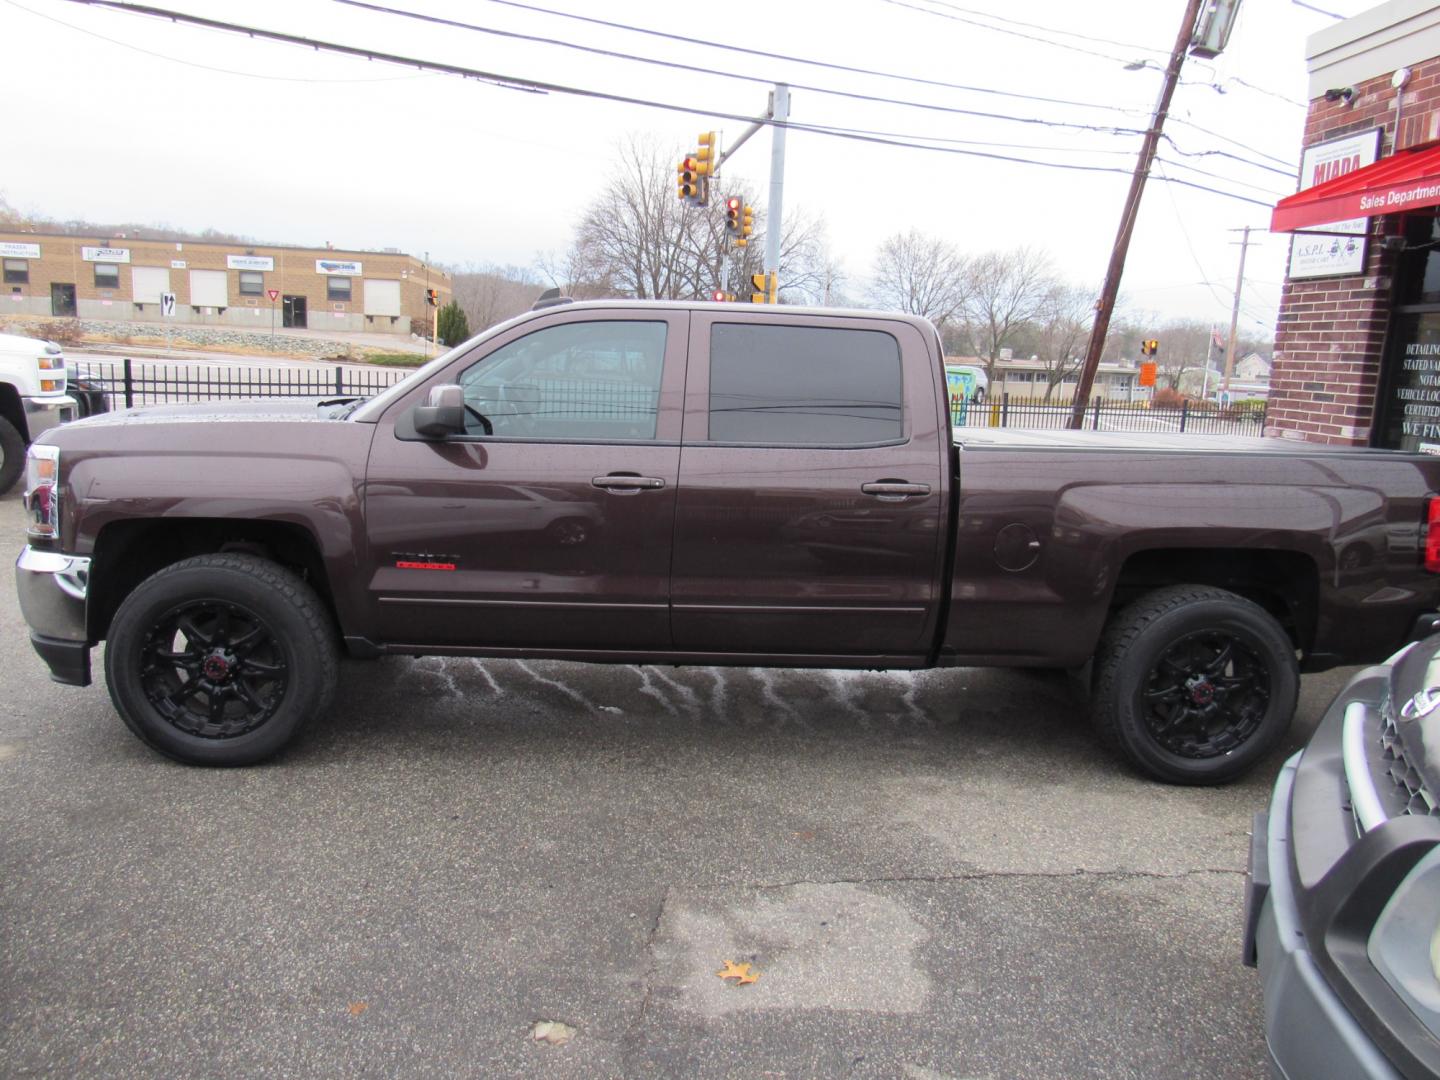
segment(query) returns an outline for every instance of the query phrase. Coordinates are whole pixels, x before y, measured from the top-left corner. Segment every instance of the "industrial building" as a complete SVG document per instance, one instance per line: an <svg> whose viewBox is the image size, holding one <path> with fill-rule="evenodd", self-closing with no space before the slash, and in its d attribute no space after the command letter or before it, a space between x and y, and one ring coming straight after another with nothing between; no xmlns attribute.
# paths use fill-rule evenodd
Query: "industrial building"
<svg viewBox="0 0 1440 1080"><path fill-rule="evenodd" d="M441 307L452 297L450 275L396 250L370 251L146 239L123 235L99 237L24 231L0 231L0 260L4 260L0 314L47 315L98 320L161 322L268 329L272 326L348 332L423 333L430 320L427 290L435 290Z"/></svg>

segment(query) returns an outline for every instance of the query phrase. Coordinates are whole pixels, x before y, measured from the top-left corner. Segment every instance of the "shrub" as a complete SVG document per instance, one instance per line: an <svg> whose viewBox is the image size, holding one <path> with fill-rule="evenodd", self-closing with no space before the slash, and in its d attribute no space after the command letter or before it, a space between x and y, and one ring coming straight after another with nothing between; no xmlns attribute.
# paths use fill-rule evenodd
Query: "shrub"
<svg viewBox="0 0 1440 1080"><path fill-rule="evenodd" d="M457 345L470 337L467 316L454 300L438 311L437 322L437 338L447 346Z"/></svg>

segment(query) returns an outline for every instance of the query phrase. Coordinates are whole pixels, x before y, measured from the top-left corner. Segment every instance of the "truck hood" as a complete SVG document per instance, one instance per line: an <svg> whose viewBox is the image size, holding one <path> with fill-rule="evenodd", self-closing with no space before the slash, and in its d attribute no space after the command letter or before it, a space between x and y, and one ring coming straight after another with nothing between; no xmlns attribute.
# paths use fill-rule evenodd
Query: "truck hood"
<svg viewBox="0 0 1440 1080"><path fill-rule="evenodd" d="M307 422L333 420L357 399L353 397L295 398L219 401L145 406L105 413L66 425L71 428L89 428L164 423L283 422Z"/></svg>

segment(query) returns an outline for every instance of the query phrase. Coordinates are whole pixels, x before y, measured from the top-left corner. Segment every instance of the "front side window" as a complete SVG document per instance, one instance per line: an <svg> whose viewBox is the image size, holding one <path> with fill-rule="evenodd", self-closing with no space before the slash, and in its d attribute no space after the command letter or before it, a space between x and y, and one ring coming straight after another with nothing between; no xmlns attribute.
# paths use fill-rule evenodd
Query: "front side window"
<svg viewBox="0 0 1440 1080"><path fill-rule="evenodd" d="M239 271L239 294L244 295L260 296L264 293L263 273L258 271Z"/></svg>
<svg viewBox="0 0 1440 1080"><path fill-rule="evenodd" d="M902 438L900 345L892 335L877 331L767 325L718 323L712 327L710 353L709 441L730 443L846 446L891 442Z"/></svg>
<svg viewBox="0 0 1440 1080"><path fill-rule="evenodd" d="M459 378L467 406L467 434L484 435L484 426L474 414L485 416L497 437L610 440L647 440L656 438L659 397L667 331L665 322L600 321L562 324L535 331L500 348L466 370Z"/></svg>
<svg viewBox="0 0 1440 1080"><path fill-rule="evenodd" d="M95 287L105 289L119 289L119 265L113 264L95 263L94 267Z"/></svg>
<svg viewBox="0 0 1440 1080"><path fill-rule="evenodd" d="M3 262L3 279L5 284L28 284L28 261L24 259L17 259L5 258Z"/></svg>
<svg viewBox="0 0 1440 1080"><path fill-rule="evenodd" d="M345 277L329 276L327 280L327 300L332 301L338 301L347 302L351 300L351 277Z"/></svg>

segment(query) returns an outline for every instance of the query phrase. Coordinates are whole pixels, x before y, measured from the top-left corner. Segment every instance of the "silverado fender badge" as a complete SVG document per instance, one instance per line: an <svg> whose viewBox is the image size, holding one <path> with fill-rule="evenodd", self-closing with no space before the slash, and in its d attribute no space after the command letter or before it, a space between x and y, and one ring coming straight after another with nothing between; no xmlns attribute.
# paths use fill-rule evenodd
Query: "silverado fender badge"
<svg viewBox="0 0 1440 1080"><path fill-rule="evenodd" d="M1403 705L1400 711L1402 716L1409 719L1417 719L1425 717L1440 707L1440 686L1425 688L1417 693Z"/></svg>
<svg viewBox="0 0 1440 1080"><path fill-rule="evenodd" d="M395 567L400 569L417 570L453 571L457 569L458 560L456 556L427 553L393 552Z"/></svg>

